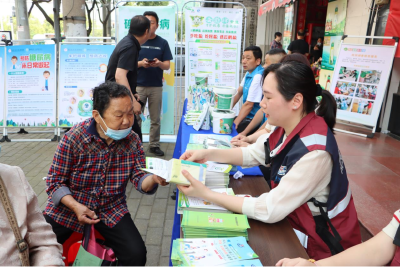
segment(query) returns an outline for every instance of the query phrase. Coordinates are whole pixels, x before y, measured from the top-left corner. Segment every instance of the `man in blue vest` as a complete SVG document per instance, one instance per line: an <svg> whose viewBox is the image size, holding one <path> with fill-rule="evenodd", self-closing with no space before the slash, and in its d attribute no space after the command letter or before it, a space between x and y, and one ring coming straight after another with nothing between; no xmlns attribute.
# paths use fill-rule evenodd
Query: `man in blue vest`
<svg viewBox="0 0 400 267"><path fill-rule="evenodd" d="M241 132L246 128L253 118L256 113L260 108L259 104L262 99L262 89L261 82L262 74L264 70L261 64L262 58L262 53L261 49L257 46L248 46L244 51L242 58L242 63L243 69L247 72L240 85L237 93L234 99L233 105L237 105L236 104L243 95L243 104L237 117L235 118L234 123L239 134Z"/></svg>

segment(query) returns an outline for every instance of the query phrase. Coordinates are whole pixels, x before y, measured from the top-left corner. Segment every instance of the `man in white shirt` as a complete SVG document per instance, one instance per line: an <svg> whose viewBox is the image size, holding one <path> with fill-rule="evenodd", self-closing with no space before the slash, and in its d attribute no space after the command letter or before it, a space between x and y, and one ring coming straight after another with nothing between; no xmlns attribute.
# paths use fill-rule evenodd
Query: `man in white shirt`
<svg viewBox="0 0 400 267"><path fill-rule="evenodd" d="M244 51L242 58L242 63L243 69L247 71L245 76L243 85L241 84L238 89L238 92L234 98L233 105L237 105L236 104L243 95L243 104L241 109L238 115L234 121L236 128L239 133L243 131L251 121L256 113L260 108L259 104L262 98L262 89L261 84L262 74L264 70L261 64L262 58L262 52L260 48L256 46L248 46Z"/></svg>

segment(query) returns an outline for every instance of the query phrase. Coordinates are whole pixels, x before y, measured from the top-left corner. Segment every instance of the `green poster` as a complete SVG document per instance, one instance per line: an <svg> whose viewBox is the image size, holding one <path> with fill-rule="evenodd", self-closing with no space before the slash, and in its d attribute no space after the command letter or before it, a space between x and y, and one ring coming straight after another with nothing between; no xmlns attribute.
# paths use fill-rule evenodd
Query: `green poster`
<svg viewBox="0 0 400 267"><path fill-rule="evenodd" d="M152 11L156 12L159 18L159 27L155 33L169 42L168 43L174 59L170 62L170 70L164 71L163 80L162 111L161 109L161 134L170 135L174 134L174 113L175 107L174 103L175 99L174 93L175 81L175 36L176 32L175 25L176 6L164 6L160 7L154 6L120 6L118 9L118 23L119 21L117 36L119 41L128 34L131 18L136 15L141 15L146 11ZM149 133L150 123L150 118L147 104L144 111L141 115L142 121L142 131L145 135Z"/></svg>
<svg viewBox="0 0 400 267"><path fill-rule="evenodd" d="M334 70L334 68L336 61L342 36L344 32L346 18L347 6L347 0L337 0L328 2L327 12L325 28L325 34L323 47L322 64L322 69L329 70Z"/></svg>

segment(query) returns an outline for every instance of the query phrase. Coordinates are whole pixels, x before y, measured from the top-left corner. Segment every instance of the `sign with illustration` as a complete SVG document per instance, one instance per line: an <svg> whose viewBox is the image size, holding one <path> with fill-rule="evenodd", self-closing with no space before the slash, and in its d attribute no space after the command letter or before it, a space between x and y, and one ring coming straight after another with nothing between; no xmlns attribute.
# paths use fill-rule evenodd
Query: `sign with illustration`
<svg viewBox="0 0 400 267"><path fill-rule="evenodd" d="M243 10L230 8L210 8L196 7L185 9L186 49L185 62L186 86L185 95L189 104L199 102L211 102L212 92L214 86L224 86L236 88L239 86L239 79L240 59L242 52L241 46L242 36L242 30Z"/></svg>
<svg viewBox="0 0 400 267"><path fill-rule="evenodd" d="M285 6L285 16L284 23L285 23L284 27L283 40L282 42L283 48L286 52L288 51L287 49L291 41L293 24L294 10L294 6L293 4L289 4Z"/></svg>
<svg viewBox="0 0 400 267"><path fill-rule="evenodd" d="M337 0L335 1L331 1L328 3L324 38L322 60L322 64L321 69L333 71L334 69L342 36L343 36L345 26L347 7L347 0Z"/></svg>
<svg viewBox="0 0 400 267"><path fill-rule="evenodd" d="M6 105L6 126L11 127L56 127L56 66L55 45L48 45L23 45L6 47L6 57L5 61L6 71L6 97L5 101Z"/></svg>
<svg viewBox="0 0 400 267"><path fill-rule="evenodd" d="M378 46L364 45L342 44L337 59L337 67L334 71L332 81L329 88L335 99L337 104L337 118L348 121L370 126L376 126L379 114L384 97L392 65L395 48L394 46Z"/></svg>
<svg viewBox="0 0 400 267"><path fill-rule="evenodd" d="M161 109L161 134L174 134L174 129L175 89L174 91L175 85L175 45L176 25L176 6L164 6L160 7L154 6L121 6L117 8L118 16L118 21L119 25L117 35L117 39L118 41L125 37L129 31L131 18L137 15L142 15L146 11L152 11L156 12L159 19L159 27L156 32L156 34L164 39L168 42L173 58L170 63L170 68L168 71L164 71L163 80L162 111ZM146 134L149 133L150 125L150 117L147 104L144 111L141 115L142 121L142 132Z"/></svg>
<svg viewBox="0 0 400 267"><path fill-rule="evenodd" d="M85 120L92 116L93 104L92 100L94 87L104 82L107 69L107 65L110 57L115 47L114 45L83 45L61 44L60 49L60 64L59 81L58 104L58 126L63 127L70 127Z"/></svg>

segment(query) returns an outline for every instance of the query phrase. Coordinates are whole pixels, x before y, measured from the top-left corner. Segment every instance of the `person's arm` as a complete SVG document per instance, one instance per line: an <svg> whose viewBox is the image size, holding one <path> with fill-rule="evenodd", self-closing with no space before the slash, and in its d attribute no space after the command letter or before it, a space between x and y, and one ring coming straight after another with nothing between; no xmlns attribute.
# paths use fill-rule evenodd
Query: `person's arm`
<svg viewBox="0 0 400 267"><path fill-rule="evenodd" d="M27 212L26 217L27 231L24 239L27 241L29 249L29 255L31 266L39 265L44 266L59 266L63 265L62 256L62 246L58 243L55 235L50 225L46 222L40 209L36 195L26 178L23 172L19 167L15 167L18 173L18 176L22 184L21 190L25 190L27 204L26 209Z"/></svg>
<svg viewBox="0 0 400 267"><path fill-rule="evenodd" d="M246 135L246 136L255 128L259 126L262 121L264 114L260 108L255 115L252 120L246 128L241 134Z"/></svg>
<svg viewBox="0 0 400 267"><path fill-rule="evenodd" d="M386 266L393 258L395 253L396 247L393 243L393 239L383 232L381 231L375 236L367 241L352 247L338 254L322 260L316 261L316 265L305 259L300 258L292 259L285 258L280 260L275 266Z"/></svg>
<svg viewBox="0 0 400 267"><path fill-rule="evenodd" d="M263 127L264 128L261 128L257 131L251 135L247 137L249 138L247 139L249 143L255 143L259 137L265 134L271 133L269 132Z"/></svg>
<svg viewBox="0 0 400 267"><path fill-rule="evenodd" d="M279 185L268 193L263 194L257 198L246 198L243 204L242 213L247 215L248 217L268 223L273 223L281 220L301 205L307 202L310 198L314 197L329 185L333 163L330 154L325 151L315 150L304 155L290 170L287 174L282 177Z"/></svg>
<svg viewBox="0 0 400 267"><path fill-rule="evenodd" d="M115 76L116 82L117 83L123 85L128 88L131 93L132 97L133 104L134 108L134 113L137 114L141 114L141 106L139 102L138 102L133 94L131 89L127 78L127 74L129 70L124 69L120 68L117 68Z"/></svg>
<svg viewBox="0 0 400 267"><path fill-rule="evenodd" d="M265 130L265 129L267 125L267 121L265 121L259 128L256 132L257 132ZM266 129L266 132L270 132L270 129Z"/></svg>
<svg viewBox="0 0 400 267"><path fill-rule="evenodd" d="M181 155L180 159L200 163L204 163L207 161L213 161L221 163L225 163L233 165L237 165L241 166L243 162L243 157L241 148L232 148L230 149L213 149L189 150L185 152L185 153Z"/></svg>
<svg viewBox="0 0 400 267"><path fill-rule="evenodd" d="M245 119L251 111L253 109L254 103L258 103L261 101L262 97L262 90L261 81L262 77L261 74L255 74L250 85L246 101L243 105L238 115L234 121L236 128L238 127L239 123Z"/></svg>
<svg viewBox="0 0 400 267"><path fill-rule="evenodd" d="M242 97L243 93L243 87L244 86L240 85L237 91L237 93L234 98L233 101L233 106L231 107L234 107L240 99Z"/></svg>
<svg viewBox="0 0 400 267"><path fill-rule="evenodd" d="M219 193L213 192L200 182L196 180L187 172L182 172L185 177L190 181L191 186L177 186L185 195L197 197L207 200L234 212L244 214L251 218L267 223L274 223L283 219L302 204L307 202L310 198L314 197L329 185L330 181L330 174L332 170L332 162L330 154L324 151L313 151L302 157L282 179L279 185L268 193L263 194L257 198L244 198L226 195Z"/></svg>
<svg viewBox="0 0 400 267"><path fill-rule="evenodd" d="M152 174L149 174L141 169L146 168L145 154L144 153L142 144L138 138L139 137L135 137L134 142L136 146L136 152L135 159L133 163L133 170L130 179L134 186L136 190L144 194L148 194L149 195L153 194L157 191L158 185L167 185L166 180Z"/></svg>

